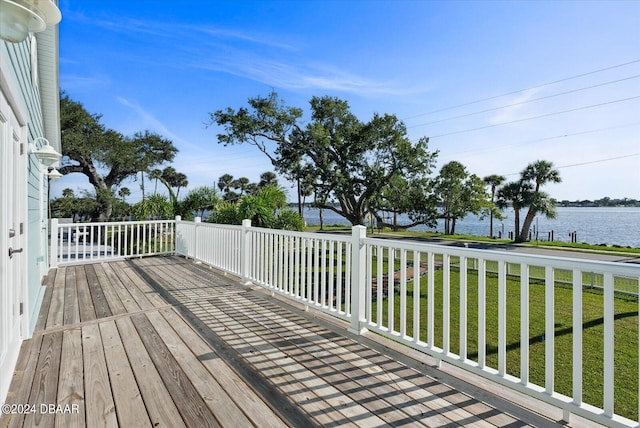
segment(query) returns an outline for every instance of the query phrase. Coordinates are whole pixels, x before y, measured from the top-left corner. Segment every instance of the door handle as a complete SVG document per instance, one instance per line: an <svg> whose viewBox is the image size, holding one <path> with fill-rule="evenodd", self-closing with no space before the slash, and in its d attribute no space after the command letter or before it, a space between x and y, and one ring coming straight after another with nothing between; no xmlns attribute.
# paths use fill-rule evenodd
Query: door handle
<svg viewBox="0 0 640 428"><path fill-rule="evenodd" d="M14 253L19 253L23 252L23 248L18 249L14 250L14 249L10 247L8 251L9 252L9 256L11 259Z"/></svg>

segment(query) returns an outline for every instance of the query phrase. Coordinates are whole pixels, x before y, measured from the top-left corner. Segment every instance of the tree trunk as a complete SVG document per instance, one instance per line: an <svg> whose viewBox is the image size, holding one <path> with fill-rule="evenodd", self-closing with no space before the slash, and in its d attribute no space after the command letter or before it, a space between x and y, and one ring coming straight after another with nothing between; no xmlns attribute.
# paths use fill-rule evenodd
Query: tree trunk
<svg viewBox="0 0 640 428"><path fill-rule="evenodd" d="M493 238L493 211L491 211L490 214L490 232L489 237L492 238Z"/></svg>
<svg viewBox="0 0 640 428"><path fill-rule="evenodd" d="M514 239L517 243L518 242L520 226L520 210L515 210L514 208L515 227L514 232Z"/></svg>
<svg viewBox="0 0 640 428"><path fill-rule="evenodd" d="M522 229L517 239L518 242L523 242L528 240L529 232L530 228L535 217L538 211L530 207L523 223Z"/></svg>
<svg viewBox="0 0 640 428"><path fill-rule="evenodd" d="M453 235L455 234L456 218L453 218L452 221L450 234Z"/></svg>

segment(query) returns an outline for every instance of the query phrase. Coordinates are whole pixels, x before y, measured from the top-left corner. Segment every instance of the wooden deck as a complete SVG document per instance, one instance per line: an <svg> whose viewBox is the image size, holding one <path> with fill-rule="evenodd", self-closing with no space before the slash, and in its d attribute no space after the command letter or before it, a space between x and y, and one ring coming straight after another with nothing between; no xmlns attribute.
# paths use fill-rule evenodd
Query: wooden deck
<svg viewBox="0 0 640 428"><path fill-rule="evenodd" d="M0 427L66 426L89 427L193 427L226 426L234 427L321 426L554 426L555 422L474 386L451 378L433 367L410 358L402 352L381 345L374 339L347 334L345 325L333 322L325 316L302 310L252 288L240 286L235 279L178 257L158 257L52 269L34 338L24 342L6 402L29 405L19 413L1 415Z"/></svg>

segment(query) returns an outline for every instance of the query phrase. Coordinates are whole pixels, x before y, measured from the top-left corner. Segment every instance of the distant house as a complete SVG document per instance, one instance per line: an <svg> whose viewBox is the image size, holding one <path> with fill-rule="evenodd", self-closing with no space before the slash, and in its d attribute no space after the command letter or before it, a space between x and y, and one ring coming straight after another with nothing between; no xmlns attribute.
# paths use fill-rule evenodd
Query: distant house
<svg viewBox="0 0 640 428"><path fill-rule="evenodd" d="M60 13L55 3L50 0L23 0L19 2L0 0L0 398L0 402L4 402L22 341L32 335L44 291L42 281L48 270L47 196L49 168L56 166L61 151L60 138L58 64L58 33L57 24L60 20Z"/></svg>

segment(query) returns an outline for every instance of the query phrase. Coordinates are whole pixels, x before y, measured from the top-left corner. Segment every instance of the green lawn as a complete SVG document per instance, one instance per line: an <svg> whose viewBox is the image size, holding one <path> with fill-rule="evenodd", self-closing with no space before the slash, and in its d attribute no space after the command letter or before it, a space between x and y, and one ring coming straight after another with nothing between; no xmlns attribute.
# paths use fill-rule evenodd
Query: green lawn
<svg viewBox="0 0 640 428"><path fill-rule="evenodd" d="M615 300L615 412L633 420L638 420L638 297L617 294ZM601 291L587 288L583 293L583 401L602 408L603 368L603 295ZM570 286L558 283L555 288L555 390L568 396L572 396L572 291ZM531 280L529 291L530 382L544 386L545 344L544 339L545 325L544 285L542 281ZM507 373L520 377L520 279L512 275L507 282ZM498 362L497 348L498 340L498 283L496 275L487 274L486 293L486 341L487 365L496 369ZM467 276L467 351L470 359L477 361L478 343L478 277L476 271L468 271ZM456 268L452 268L450 286L450 351L459 354L460 275ZM434 300L435 310L434 325L436 347L443 347L443 297L442 290L443 272L439 269L435 274ZM420 339L427 341L427 276L421 278L420 299ZM414 282L407 282L407 335L413 335L412 315ZM395 286L394 302L395 330L400 328L400 305L399 286ZM387 325L387 299L383 303L383 325ZM372 312L376 323L376 304L374 300ZM635 280L635 291L639 285Z"/></svg>

